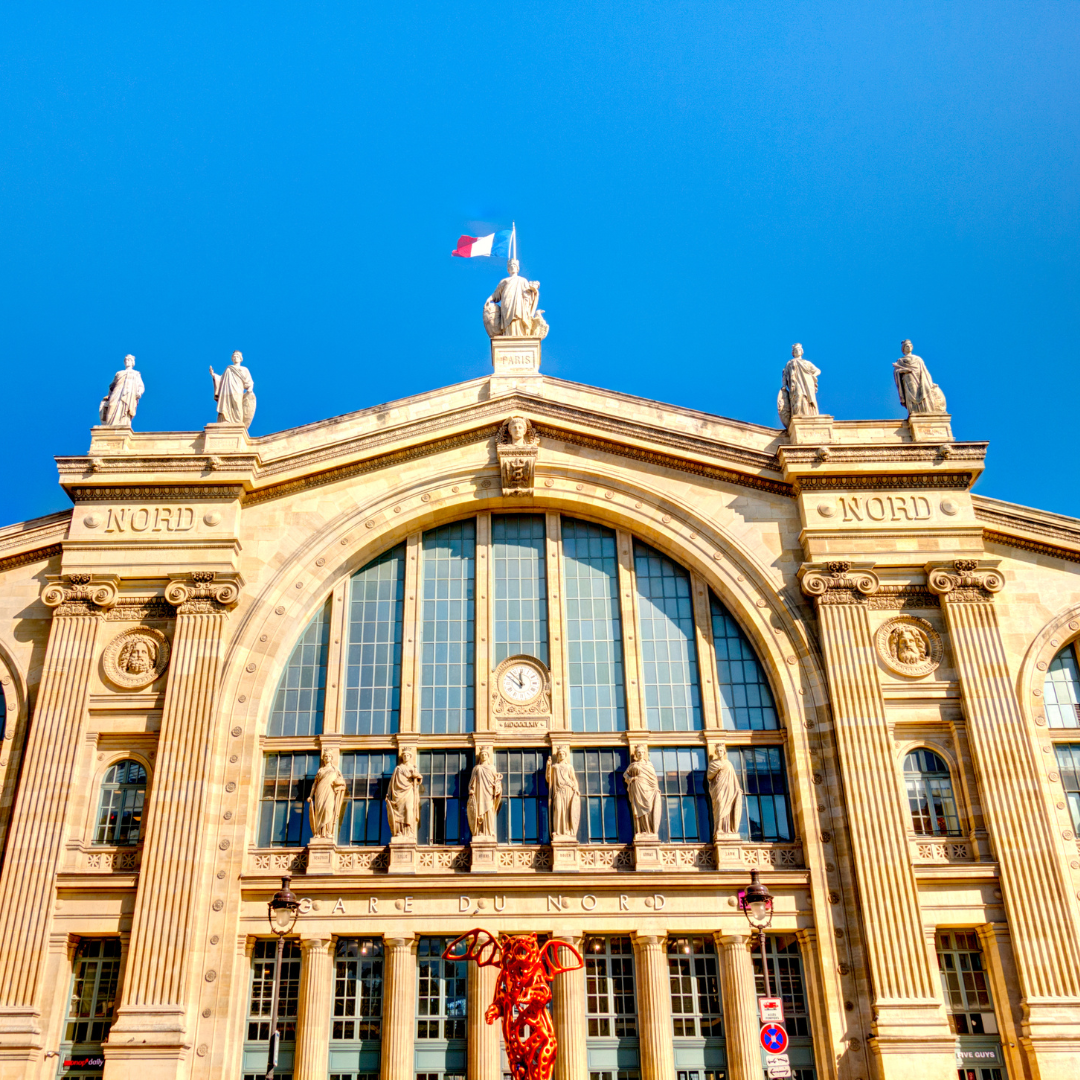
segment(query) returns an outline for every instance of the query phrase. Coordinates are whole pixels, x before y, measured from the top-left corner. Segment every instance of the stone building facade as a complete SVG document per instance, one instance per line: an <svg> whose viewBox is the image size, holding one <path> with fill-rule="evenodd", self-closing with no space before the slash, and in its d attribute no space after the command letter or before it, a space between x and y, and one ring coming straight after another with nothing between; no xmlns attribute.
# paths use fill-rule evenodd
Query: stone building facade
<svg viewBox="0 0 1080 1080"><path fill-rule="evenodd" d="M1080 667L1080 521L972 495L987 446L954 440L947 417L865 422L794 416L784 432L545 377L536 340L494 340L492 375L263 438L227 422L171 434L94 427L87 455L57 459L72 511L0 529L0 677L4 720L0 759L0 1077L237 1078L265 1072L274 948L266 904L286 873L303 906L282 958L283 1078L500 1078L505 1067L498 1028L483 1023L495 971L440 959L446 940L473 927L553 936L577 944L587 968L554 978L559 1080L757 1080L764 1075L755 1003L763 962L737 898L755 869L776 897L764 962L785 1000L793 1073L802 1079L1064 1080L1080 1076ZM494 837L470 842L467 787L480 747L488 747L503 788ZM390 843L386 784L409 747L422 780L415 835ZM564 746L581 791L577 835L551 838L547 762ZM744 791L735 836L717 832L708 794L707 761L723 743ZM635 835L624 773L637 746L658 775L657 836ZM332 836L313 839L307 798L325 752L344 785ZM537 692L516 695L504 672L524 656Z"/></svg>

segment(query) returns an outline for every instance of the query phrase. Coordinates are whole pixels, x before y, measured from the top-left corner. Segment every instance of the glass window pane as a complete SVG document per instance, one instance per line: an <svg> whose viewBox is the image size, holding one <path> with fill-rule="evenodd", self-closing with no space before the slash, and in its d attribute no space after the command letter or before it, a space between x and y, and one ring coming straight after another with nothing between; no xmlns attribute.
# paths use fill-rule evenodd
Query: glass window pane
<svg viewBox="0 0 1080 1080"><path fill-rule="evenodd" d="M498 843L536 845L550 842L548 818L548 789L546 775L548 750L536 749L496 751L496 768L503 780L503 797L498 813Z"/></svg>
<svg viewBox="0 0 1080 1080"><path fill-rule="evenodd" d="M401 544L374 560L351 578L348 595L343 713L343 729L346 734L390 734L399 730L402 638L404 617L405 545Z"/></svg>
<svg viewBox="0 0 1080 1080"><path fill-rule="evenodd" d="M611 937L595 935L584 938L583 955L585 959L587 1032L589 1037L637 1038L634 958L631 940L628 936Z"/></svg>
<svg viewBox="0 0 1080 1080"><path fill-rule="evenodd" d="M335 973L331 1039L338 1041L379 1041L382 1035L383 959L382 938L339 938L335 943Z"/></svg>
<svg viewBox="0 0 1080 1080"><path fill-rule="evenodd" d="M710 592L711 619L716 659L717 681L720 703L721 724L724 728L735 730L775 730L780 726L772 695L762 666L750 642L728 611L715 595Z"/></svg>
<svg viewBox="0 0 1080 1080"><path fill-rule="evenodd" d="M773 995L782 997L785 1027L791 1039L810 1038L811 1033L809 1009L798 941L794 934L770 934L766 934L766 951L769 967L770 989ZM756 947L752 954L758 995L765 994L760 949ZM808 1043L807 1047L812 1053L812 1044Z"/></svg>
<svg viewBox="0 0 1080 1080"><path fill-rule="evenodd" d="M1080 744L1056 744L1055 749L1059 773L1072 816L1074 831L1080 834Z"/></svg>
<svg viewBox="0 0 1080 1080"><path fill-rule="evenodd" d="M787 794L786 772L783 749L779 747L738 747L728 746L728 756L738 773L744 793L743 815L739 827L740 835L753 842L789 841L794 837Z"/></svg>
<svg viewBox="0 0 1080 1080"><path fill-rule="evenodd" d="M325 698L326 672L330 623L329 612L330 602L328 599L311 620L293 650L279 683L269 721L268 734L274 736L308 736L321 733L322 729Z"/></svg>
<svg viewBox="0 0 1080 1080"><path fill-rule="evenodd" d="M1065 648L1051 661L1044 683L1044 695L1045 711L1048 725L1053 728L1074 728L1080 726L1080 676L1074 646L1070 645Z"/></svg>
<svg viewBox="0 0 1080 1080"><path fill-rule="evenodd" d="M247 1028L247 1042L269 1041L271 1030L271 1013L277 942L273 940L261 939L255 943L252 959L252 969ZM301 952L298 940L285 939L283 943L282 969L279 995L278 1018L284 1043L295 1042L301 966Z"/></svg>
<svg viewBox="0 0 1080 1080"><path fill-rule="evenodd" d="M386 791L397 761L397 753L342 753L339 766L347 787L345 805L337 842L342 845L367 846L384 846L390 842L390 832L385 806Z"/></svg>
<svg viewBox="0 0 1080 1080"><path fill-rule="evenodd" d="M714 942L708 937L693 936L689 937L669 937L667 942L674 1036L681 1037L723 1038L723 1017L718 966Z"/></svg>
<svg viewBox="0 0 1080 1080"><path fill-rule="evenodd" d="M107 1039L115 1009L121 962L121 946L118 938L84 938L79 943L73 966L72 990L68 1006L64 1037L65 1042L83 1047L87 1045L98 1046Z"/></svg>
<svg viewBox="0 0 1080 1080"><path fill-rule="evenodd" d="M463 751L428 751L420 753L418 765L423 778L418 842L423 845L465 845L470 838L466 814L468 786L472 763L471 752Z"/></svg>
<svg viewBox="0 0 1080 1080"><path fill-rule="evenodd" d="M579 828L579 841L583 843L605 844L630 843L633 838L632 819L623 775L629 762L626 748L602 748L572 751L572 758L581 794L581 818Z"/></svg>
<svg viewBox="0 0 1080 1080"><path fill-rule="evenodd" d="M147 775L142 765L128 758L111 766L104 776L100 792L94 839L94 844L113 845L134 845L140 841Z"/></svg>
<svg viewBox="0 0 1080 1080"><path fill-rule="evenodd" d="M417 989L416 1036L418 1040L464 1040L466 1036L467 1010L467 962L441 959L443 952L454 938L448 937L420 937L417 949Z"/></svg>
<svg viewBox="0 0 1080 1080"><path fill-rule="evenodd" d="M266 754L264 765L264 782L260 810L258 847L278 846L297 847L306 845L312 836L306 804L313 780L319 768L319 755L315 753Z"/></svg>
<svg viewBox="0 0 1080 1080"><path fill-rule="evenodd" d="M492 522L492 557L495 583L492 636L494 649L493 666L510 656L524 654L548 663L548 645L545 519L543 515L493 515Z"/></svg>
<svg viewBox="0 0 1080 1080"><path fill-rule="evenodd" d="M660 840L673 843L688 843L705 842L710 839L709 808L706 785L706 761L704 748L656 748L650 750L650 760L657 774L662 804Z"/></svg>
<svg viewBox="0 0 1080 1080"><path fill-rule="evenodd" d="M920 748L909 753L905 759L904 774L913 828L918 835L957 836L961 834L960 822L948 767L942 758L928 749Z"/></svg>

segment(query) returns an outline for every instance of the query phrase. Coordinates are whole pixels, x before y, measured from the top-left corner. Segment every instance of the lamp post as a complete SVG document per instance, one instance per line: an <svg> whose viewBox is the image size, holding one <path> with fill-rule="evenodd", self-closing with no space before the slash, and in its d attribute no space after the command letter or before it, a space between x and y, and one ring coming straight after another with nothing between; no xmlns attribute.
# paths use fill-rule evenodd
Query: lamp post
<svg viewBox="0 0 1080 1080"><path fill-rule="evenodd" d="M752 870L751 875L751 885L742 893L741 904L749 924L759 932L764 980L765 997L771 997L771 991L766 951L765 929L771 924L773 913L773 897L766 885L761 884L758 870Z"/></svg>
<svg viewBox="0 0 1080 1080"><path fill-rule="evenodd" d="M274 1080L281 1034L278 1025L279 1000L284 943L284 937L292 931L298 917L300 902L289 887L290 875L282 876L282 885L268 903L268 917L271 929L277 938L275 963L270 1016L271 1028L267 1069L264 1080Z"/></svg>

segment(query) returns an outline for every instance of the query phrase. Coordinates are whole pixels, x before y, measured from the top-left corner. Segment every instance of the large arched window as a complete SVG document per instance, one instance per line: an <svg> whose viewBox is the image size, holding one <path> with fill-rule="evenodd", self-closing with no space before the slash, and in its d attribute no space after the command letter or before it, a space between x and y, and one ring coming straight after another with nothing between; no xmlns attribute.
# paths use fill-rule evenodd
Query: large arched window
<svg viewBox="0 0 1080 1080"><path fill-rule="evenodd" d="M920 748L909 753L905 760L904 773L913 827L917 835L957 836L961 834L959 818L952 782L948 767L944 760L931 750Z"/></svg>
<svg viewBox="0 0 1080 1080"><path fill-rule="evenodd" d="M147 776L145 769L138 761L127 759L110 766L106 773L101 787L94 840L94 844L113 845L134 845L140 841Z"/></svg>
<svg viewBox="0 0 1080 1080"><path fill-rule="evenodd" d="M1050 663L1044 682L1044 700L1047 723L1050 728L1080 728L1080 669L1077 658L1076 642L1061 650Z"/></svg>

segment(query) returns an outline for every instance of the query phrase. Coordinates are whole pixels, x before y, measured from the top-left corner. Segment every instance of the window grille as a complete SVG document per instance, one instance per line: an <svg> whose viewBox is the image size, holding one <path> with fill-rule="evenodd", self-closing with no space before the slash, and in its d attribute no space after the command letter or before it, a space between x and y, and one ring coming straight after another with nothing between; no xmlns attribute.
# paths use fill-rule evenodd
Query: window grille
<svg viewBox="0 0 1080 1080"><path fill-rule="evenodd" d="M541 749L501 750L496 752L496 768L502 778L503 796L498 815L498 841L503 844L523 844L528 845L545 844L550 841L548 814L548 789L545 771L549 751Z"/></svg>
<svg viewBox="0 0 1080 1080"><path fill-rule="evenodd" d="M107 1039L114 1016L121 961L121 945L118 938L85 938L80 941L75 955L72 989L68 1007L64 1041L73 1044L101 1044Z"/></svg>
<svg viewBox="0 0 1080 1080"><path fill-rule="evenodd" d="M628 753L623 747L571 751L581 796L581 823L579 827L579 839L583 842L600 844L629 843L633 837L632 819L623 774L628 766Z"/></svg>
<svg viewBox="0 0 1080 1080"><path fill-rule="evenodd" d="M1044 681L1044 707L1048 726L1052 728L1080 728L1080 670L1074 644L1063 648L1051 662Z"/></svg>
<svg viewBox="0 0 1080 1080"><path fill-rule="evenodd" d="M674 1037L723 1038L723 1016L717 956L714 943L710 938L701 936L669 937L667 943Z"/></svg>
<svg viewBox="0 0 1080 1080"><path fill-rule="evenodd" d="M449 937L421 937L418 943L417 1039L448 1040L466 1039L467 993L467 962L442 959L442 953L453 939Z"/></svg>
<svg viewBox="0 0 1080 1080"><path fill-rule="evenodd" d="M265 755L264 776L260 815L259 846L305 846L310 839L311 830L306 801L319 766L319 755L315 753L284 753Z"/></svg>
<svg viewBox="0 0 1080 1080"><path fill-rule="evenodd" d="M426 751L419 754L418 764L423 780L418 843L430 845L457 845L467 843L470 837L466 815L468 789L472 760L468 751Z"/></svg>
<svg viewBox="0 0 1080 1080"><path fill-rule="evenodd" d="M335 945L335 966L334 1005L331 1038L338 1041L379 1040L382 1034L383 964L383 946L381 938L338 938Z"/></svg>
<svg viewBox="0 0 1080 1080"><path fill-rule="evenodd" d="M731 615L715 595L710 593L711 622L715 653L721 724L725 729L742 730L775 730L779 728L779 720L763 666L749 641Z"/></svg>
<svg viewBox="0 0 1080 1080"><path fill-rule="evenodd" d="M341 755L339 767L346 784L346 800L339 835L339 844L361 846L384 846L390 842L390 832L385 806L387 786L397 762L396 753L346 753Z"/></svg>
<svg viewBox="0 0 1080 1080"><path fill-rule="evenodd" d="M492 516L492 561L495 585L493 601L493 666L510 656L522 654L533 656L548 664L548 635L545 519L543 515L514 514Z"/></svg>
<svg viewBox="0 0 1080 1080"><path fill-rule="evenodd" d="M793 832L783 748L775 746L729 747L728 756L738 772L744 793L743 819L739 828L740 834L752 842L784 842L793 839Z"/></svg>
<svg viewBox="0 0 1080 1080"><path fill-rule="evenodd" d="M324 715L327 655L330 626L328 600L312 618L293 650L280 681L271 713L268 734L274 736L309 736L321 733Z"/></svg>
<svg viewBox="0 0 1080 1080"><path fill-rule="evenodd" d="M147 775L144 767L136 761L130 759L114 763L106 772L101 787L94 843L108 845L135 845L140 841Z"/></svg>
<svg viewBox="0 0 1080 1080"><path fill-rule="evenodd" d="M659 834L662 841L673 843L707 842L710 838L709 798L707 793L705 752L703 748L685 747L681 748L658 748L650 750L650 758L658 777L663 809Z"/></svg>
<svg viewBox="0 0 1080 1080"><path fill-rule="evenodd" d="M270 1039L272 998L277 940L261 939L255 943L252 961L252 977L248 1011L247 1042L266 1042ZM278 1011L278 1020L281 1030L283 1043L295 1042L301 966L301 952L299 944L294 938L284 940Z"/></svg>
<svg viewBox="0 0 1080 1080"><path fill-rule="evenodd" d="M630 936L590 936L585 938L583 951L585 960L588 1037L637 1037L634 955Z"/></svg>
<svg viewBox="0 0 1080 1080"><path fill-rule="evenodd" d="M904 774L913 828L917 835L961 836L959 817L948 766L940 756L927 749L916 749L905 757Z"/></svg>

